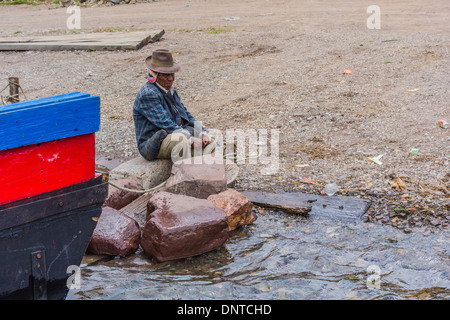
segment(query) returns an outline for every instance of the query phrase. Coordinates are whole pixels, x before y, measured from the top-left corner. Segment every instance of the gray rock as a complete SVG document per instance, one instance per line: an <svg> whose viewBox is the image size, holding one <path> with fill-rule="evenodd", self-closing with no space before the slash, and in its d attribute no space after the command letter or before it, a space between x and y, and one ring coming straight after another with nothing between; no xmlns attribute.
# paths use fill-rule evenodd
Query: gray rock
<svg viewBox="0 0 450 320"><path fill-rule="evenodd" d="M110 180L131 179L136 181L141 184L143 189L148 189L156 186L162 183L168 179L171 173L172 163L170 159L159 159L151 161L146 160L141 156L139 156L122 164L110 171L109 176Z"/></svg>

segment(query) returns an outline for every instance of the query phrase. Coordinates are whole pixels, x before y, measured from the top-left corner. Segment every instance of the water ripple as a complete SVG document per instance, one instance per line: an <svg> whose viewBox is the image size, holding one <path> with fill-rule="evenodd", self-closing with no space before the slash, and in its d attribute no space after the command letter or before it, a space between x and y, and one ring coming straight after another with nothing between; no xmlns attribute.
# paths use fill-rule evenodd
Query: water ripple
<svg viewBox="0 0 450 320"><path fill-rule="evenodd" d="M82 268L82 288L71 290L67 299L276 299L450 299L449 233L441 233L425 235L418 231L408 234L388 226L365 223L344 225L325 220L305 219L282 213L265 211L251 227L246 226L232 232L226 244L219 249L194 257L161 263L157 263L147 257L140 251L130 257L111 260Z"/></svg>

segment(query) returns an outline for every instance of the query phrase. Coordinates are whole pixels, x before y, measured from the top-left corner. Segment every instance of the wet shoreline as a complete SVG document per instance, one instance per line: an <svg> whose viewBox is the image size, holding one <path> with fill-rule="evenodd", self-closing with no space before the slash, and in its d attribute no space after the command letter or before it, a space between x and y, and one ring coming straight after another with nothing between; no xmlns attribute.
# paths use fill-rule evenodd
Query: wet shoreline
<svg viewBox="0 0 450 320"><path fill-rule="evenodd" d="M220 248L198 256L161 263L157 263L143 254L141 250L125 258L114 258L89 265L82 265L80 288L69 292L67 300L92 299L128 299L132 300L149 299L201 299L266 299L270 300L281 299L291 300L302 299L324 300L333 299L450 299L449 234L445 230L425 235L420 232L406 233L391 226L364 222L354 224L290 215L280 211L263 210L253 225L242 227L232 232L225 245Z"/></svg>

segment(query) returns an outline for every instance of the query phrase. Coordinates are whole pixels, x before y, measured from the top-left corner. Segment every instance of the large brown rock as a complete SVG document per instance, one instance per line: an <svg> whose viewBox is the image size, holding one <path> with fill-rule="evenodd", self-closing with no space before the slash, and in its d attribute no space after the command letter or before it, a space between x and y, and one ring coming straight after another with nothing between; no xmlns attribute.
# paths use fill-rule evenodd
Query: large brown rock
<svg viewBox="0 0 450 320"><path fill-rule="evenodd" d="M198 198L205 199L210 195L219 193L226 190L227 186L227 181L225 171L225 165L222 158L214 157L210 155L204 155L174 162L172 168L171 175L168 179L165 186L165 191L172 193L185 195Z"/></svg>
<svg viewBox="0 0 450 320"><path fill-rule="evenodd" d="M92 254L97 254L119 256L123 257L134 252L138 249L141 235L140 229L138 224L135 220L115 209L108 207L104 207L90 241L87 251Z"/></svg>
<svg viewBox="0 0 450 320"><path fill-rule="evenodd" d="M103 207L110 207L118 210L124 207L142 195L142 193L133 192L121 189L115 187L110 184L108 188L108 199L104 203ZM121 179L117 180L112 180L110 181L120 187L132 190L142 190L142 186L136 181L131 179Z"/></svg>
<svg viewBox="0 0 450 320"><path fill-rule="evenodd" d="M166 192L159 192L151 197L148 203L147 212L147 220L142 233L141 245L146 255L152 257L158 262L188 257L198 255L215 249L223 245L228 238L229 233L228 228L228 218L224 211L218 208L208 200L195 198L183 195L173 194Z"/></svg>
<svg viewBox="0 0 450 320"><path fill-rule="evenodd" d="M214 205L223 210L224 210L228 217L229 230L231 231L235 229L240 226L250 224L254 222L258 217L253 213L252 209L253 205L247 198L237 191L233 189L229 189L225 191L218 194L209 196L207 200L211 201Z"/></svg>

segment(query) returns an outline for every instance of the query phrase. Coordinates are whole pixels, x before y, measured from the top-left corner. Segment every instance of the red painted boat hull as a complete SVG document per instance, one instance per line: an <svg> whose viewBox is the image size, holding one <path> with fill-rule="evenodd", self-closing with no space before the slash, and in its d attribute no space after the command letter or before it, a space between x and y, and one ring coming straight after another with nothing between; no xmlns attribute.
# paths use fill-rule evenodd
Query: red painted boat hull
<svg viewBox="0 0 450 320"><path fill-rule="evenodd" d="M0 151L0 205L62 188L94 178L95 172L95 133L92 133L31 145Z"/></svg>

